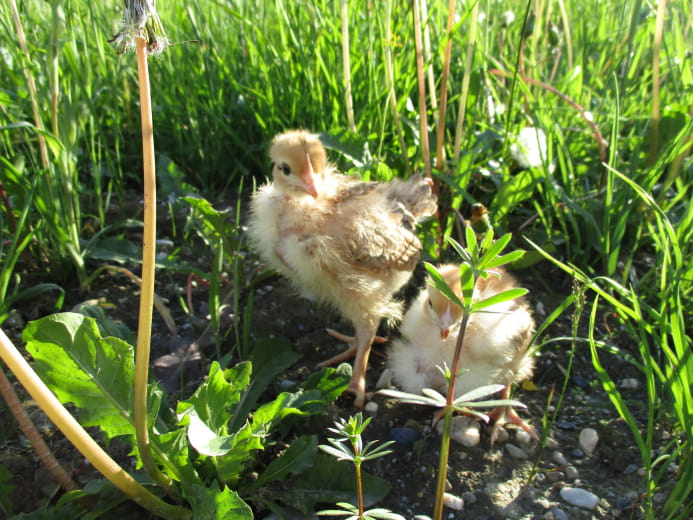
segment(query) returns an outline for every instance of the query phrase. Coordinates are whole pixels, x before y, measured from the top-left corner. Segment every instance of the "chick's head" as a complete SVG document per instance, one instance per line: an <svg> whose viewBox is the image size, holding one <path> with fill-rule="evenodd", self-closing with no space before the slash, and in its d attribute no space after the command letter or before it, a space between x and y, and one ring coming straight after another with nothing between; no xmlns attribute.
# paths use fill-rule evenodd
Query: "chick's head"
<svg viewBox="0 0 693 520"><path fill-rule="evenodd" d="M459 322L462 315L462 309L457 305L452 302L437 289L433 285L429 284L427 289L428 295L427 305L429 314L440 330L441 339L447 339L453 327ZM438 268L439 272L445 281L457 295L461 295L461 287L459 266L453 265L445 265Z"/></svg>
<svg viewBox="0 0 693 520"><path fill-rule="evenodd" d="M269 152L273 163L273 179L277 187L290 194L305 193L316 199L319 194L327 163L326 151L316 134L312 134L304 130L293 130L276 136L273 141Z"/></svg>

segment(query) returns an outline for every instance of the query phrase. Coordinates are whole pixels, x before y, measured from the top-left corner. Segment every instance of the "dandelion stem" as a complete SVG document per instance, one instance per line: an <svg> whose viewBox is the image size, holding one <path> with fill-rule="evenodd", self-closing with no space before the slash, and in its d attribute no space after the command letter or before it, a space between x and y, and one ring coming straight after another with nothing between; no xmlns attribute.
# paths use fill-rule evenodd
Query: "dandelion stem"
<svg viewBox="0 0 693 520"><path fill-rule="evenodd" d="M139 82L143 152L144 218L142 270L142 280L139 313L135 371L134 410L137 445L144 466L150 477L172 497L178 496L172 481L160 471L152 456L149 438L147 415L147 395L153 300L154 296L156 216L156 190L153 129L150 88L147 59L147 40L142 37L135 38Z"/></svg>

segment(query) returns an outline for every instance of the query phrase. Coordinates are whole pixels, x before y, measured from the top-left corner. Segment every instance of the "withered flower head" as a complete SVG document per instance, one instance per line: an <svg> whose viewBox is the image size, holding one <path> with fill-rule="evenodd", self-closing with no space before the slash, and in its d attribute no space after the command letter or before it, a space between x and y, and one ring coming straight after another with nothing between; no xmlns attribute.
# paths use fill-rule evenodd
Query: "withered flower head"
<svg viewBox="0 0 693 520"><path fill-rule="evenodd" d="M155 0L124 0L125 8L123 15L123 26L120 32L108 42L115 44L118 54L135 49L135 37L143 37L147 43L147 55L155 55L160 53L168 46L169 42L162 25L155 6Z"/></svg>

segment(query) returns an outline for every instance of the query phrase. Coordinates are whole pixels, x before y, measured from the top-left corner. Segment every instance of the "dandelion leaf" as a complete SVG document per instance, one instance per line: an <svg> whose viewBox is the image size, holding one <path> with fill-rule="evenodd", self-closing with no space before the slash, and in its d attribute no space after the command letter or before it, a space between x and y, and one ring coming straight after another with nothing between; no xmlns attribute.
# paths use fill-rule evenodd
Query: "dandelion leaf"
<svg viewBox="0 0 693 520"><path fill-rule="evenodd" d="M27 343L27 350L35 359L34 365L37 372L62 403L73 402L79 409L79 420L83 426L99 426L107 439L123 435L134 435L134 419L132 410L134 377L134 348L122 340L114 337L102 338L95 320L76 313L58 313L28 324L22 337Z"/></svg>

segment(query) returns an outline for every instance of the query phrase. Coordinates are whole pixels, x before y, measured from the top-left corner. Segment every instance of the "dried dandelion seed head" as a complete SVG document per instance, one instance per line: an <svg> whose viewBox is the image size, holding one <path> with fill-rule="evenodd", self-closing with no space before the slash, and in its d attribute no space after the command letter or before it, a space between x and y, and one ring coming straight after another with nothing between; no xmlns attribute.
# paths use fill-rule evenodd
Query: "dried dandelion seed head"
<svg viewBox="0 0 693 520"><path fill-rule="evenodd" d="M510 146L510 152L517 163L524 169L538 167L542 165L547 157L547 138L542 129L533 127L525 127L519 132L514 141Z"/></svg>
<svg viewBox="0 0 693 520"><path fill-rule="evenodd" d="M146 40L147 55L156 55L161 53L165 48L169 46L169 42L162 25L155 4L155 0L124 0L125 8L123 15L123 26L121 30L113 39L108 41L115 46L118 54L135 49L135 38L140 37Z"/></svg>

